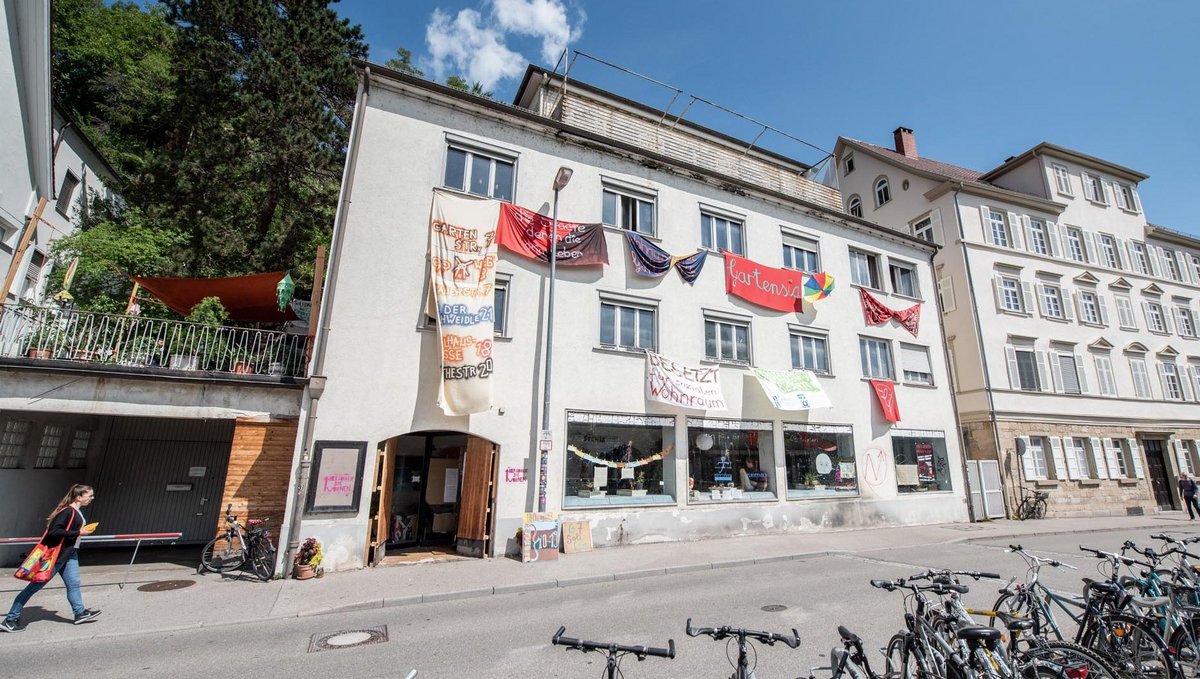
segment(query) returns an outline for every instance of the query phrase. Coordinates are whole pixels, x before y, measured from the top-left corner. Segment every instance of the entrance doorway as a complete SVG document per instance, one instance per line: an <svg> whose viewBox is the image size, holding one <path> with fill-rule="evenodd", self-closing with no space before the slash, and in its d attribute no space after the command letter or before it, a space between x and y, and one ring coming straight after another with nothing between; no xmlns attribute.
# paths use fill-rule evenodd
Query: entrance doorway
<svg viewBox="0 0 1200 679"><path fill-rule="evenodd" d="M1143 443L1146 456L1148 473L1157 506L1161 509L1175 509L1174 501L1169 482L1165 457L1163 441L1156 439L1145 439Z"/></svg>
<svg viewBox="0 0 1200 679"><path fill-rule="evenodd" d="M438 431L403 435L389 442L391 477L381 480L391 491L379 511L387 513L384 525L388 526L385 550L392 552L415 548L441 548L467 555L481 557L489 553L495 481L496 446L487 440L467 434Z"/></svg>

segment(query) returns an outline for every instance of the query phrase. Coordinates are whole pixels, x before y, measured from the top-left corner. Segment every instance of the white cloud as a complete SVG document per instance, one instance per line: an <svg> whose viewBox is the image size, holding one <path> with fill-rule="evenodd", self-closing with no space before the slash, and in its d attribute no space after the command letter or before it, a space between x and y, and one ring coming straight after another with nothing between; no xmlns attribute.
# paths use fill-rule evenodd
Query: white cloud
<svg viewBox="0 0 1200 679"><path fill-rule="evenodd" d="M541 59L552 67L569 43L580 38L581 28L571 28L562 0L486 0L485 9L490 6L490 19L485 25L483 15L475 9L463 9L453 16L440 9L435 10L426 29L426 41L429 54L429 69L437 80L444 80L447 75L459 74L469 82L478 82L489 91L501 80L521 76L528 60L521 54L509 48L506 41L509 35L529 36L541 40ZM578 21L584 21L581 12Z"/></svg>

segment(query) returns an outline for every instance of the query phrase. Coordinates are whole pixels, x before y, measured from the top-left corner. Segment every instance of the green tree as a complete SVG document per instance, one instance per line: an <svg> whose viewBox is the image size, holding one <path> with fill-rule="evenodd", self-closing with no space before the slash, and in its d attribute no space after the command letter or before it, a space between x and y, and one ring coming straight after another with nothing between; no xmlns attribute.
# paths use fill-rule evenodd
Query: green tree
<svg viewBox="0 0 1200 679"><path fill-rule="evenodd" d="M420 77L424 77L424 73L413 65L411 61L412 56L411 51L403 47L398 47L396 51L398 55L388 60L383 64L388 68Z"/></svg>
<svg viewBox="0 0 1200 679"><path fill-rule="evenodd" d="M494 98L494 92L485 90L480 82L476 81L470 84L463 78L457 75L450 75L446 81L446 85L461 91L489 98Z"/></svg>

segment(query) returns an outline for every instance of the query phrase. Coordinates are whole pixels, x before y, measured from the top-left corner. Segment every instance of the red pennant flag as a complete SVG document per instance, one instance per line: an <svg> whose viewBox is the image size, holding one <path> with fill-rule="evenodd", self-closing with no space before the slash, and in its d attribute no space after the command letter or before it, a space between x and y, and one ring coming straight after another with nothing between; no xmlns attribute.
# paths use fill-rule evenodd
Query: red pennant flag
<svg viewBox="0 0 1200 679"><path fill-rule="evenodd" d="M894 318L915 337L918 333L921 303L916 304L909 308L897 311L887 307L864 289L859 288L861 302L863 307L865 320L868 325L880 325Z"/></svg>
<svg viewBox="0 0 1200 679"><path fill-rule="evenodd" d="M871 379L869 381L874 391L882 409L886 420L893 423L900 420L900 415L893 382L886 380Z"/></svg>

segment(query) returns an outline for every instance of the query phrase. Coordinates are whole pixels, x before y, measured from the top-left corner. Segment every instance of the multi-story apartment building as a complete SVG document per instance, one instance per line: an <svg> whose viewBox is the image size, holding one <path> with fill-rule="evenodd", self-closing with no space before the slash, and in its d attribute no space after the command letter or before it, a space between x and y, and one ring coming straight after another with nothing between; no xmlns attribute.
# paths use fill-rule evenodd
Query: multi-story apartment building
<svg viewBox="0 0 1200 679"><path fill-rule="evenodd" d="M511 106L372 65L364 65L313 366L314 375L297 446L296 469L309 485L288 505L304 536L323 540L328 568L357 568L390 548L442 542L472 554L514 553L524 513L538 509L540 410L549 402L546 508L566 520L586 521L597 546L769 532L966 520L963 471L931 266L933 244L845 213L839 192L809 179L807 165L552 72L531 66ZM556 267L506 248L487 254L498 211L512 205L532 220L553 215L597 232L608 252L606 264ZM454 267L481 272L480 295L491 295L478 313L459 305L426 306L430 290L445 291L449 258L428 250L452 232L460 238ZM804 410L779 410L753 369L807 370L832 405ZM735 288L748 283L769 294L768 278L794 286L822 271L837 280L830 297L781 311L740 297ZM445 363L464 352L492 375L491 400L468 414L450 414L442 382L474 373ZM677 377L719 381L722 398L671 405L651 397L659 367L646 352L661 355ZM647 244L675 257L700 252L705 263L691 283L672 273L657 279L637 272L635 250ZM864 277L883 308L906 311L907 327L885 315L867 326L855 282ZM556 288L550 394L543 393L548 289ZM449 327L487 317L495 330L466 344ZM485 214L465 230L450 226L448 204ZM899 407L899 422L887 420L871 380ZM546 252L549 220L525 233ZM554 183L562 167L574 171L568 184Z"/></svg>
<svg viewBox="0 0 1200 679"><path fill-rule="evenodd" d="M1049 492L1049 514L1063 516L1151 511L1178 506L1174 480L1180 471L1195 471L1200 434L1200 357L1196 312L1200 289L1200 240L1147 222L1137 190L1147 174L1044 142L983 173L919 156L912 130L897 128L891 148L842 137L836 147L839 183L848 212L942 246L934 263L968 459L999 460L1011 509L1023 487Z"/></svg>

